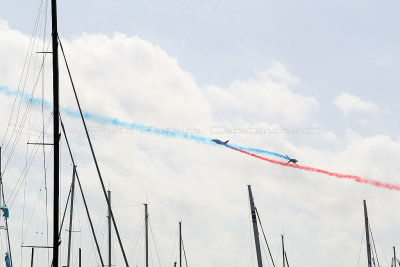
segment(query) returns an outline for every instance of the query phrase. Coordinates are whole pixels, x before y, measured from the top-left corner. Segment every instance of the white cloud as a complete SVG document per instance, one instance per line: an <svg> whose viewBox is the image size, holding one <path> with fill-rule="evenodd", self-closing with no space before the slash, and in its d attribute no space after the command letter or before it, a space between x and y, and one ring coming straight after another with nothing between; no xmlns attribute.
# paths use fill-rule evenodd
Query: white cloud
<svg viewBox="0 0 400 267"><path fill-rule="evenodd" d="M207 99L190 74L179 67L177 60L169 55L159 47L137 37L128 37L117 32L111 37L99 34L98 35L84 34L69 42L64 40L65 49L70 62L82 101L87 109L93 112L108 116L117 117L127 121L132 121L150 124L157 124L164 127L171 126L187 126L203 125L211 119L211 110ZM69 81L65 81L66 86Z"/></svg>
<svg viewBox="0 0 400 267"><path fill-rule="evenodd" d="M0 19L0 43L1 47L0 52L0 75L1 83L6 84L12 87L17 87L20 79L20 73L23 69L26 52L29 46L29 37L18 31L11 29L6 21Z"/></svg>
<svg viewBox="0 0 400 267"><path fill-rule="evenodd" d="M223 114L223 119L229 121L230 123L239 121L252 122L262 121L272 123L289 123L294 124L301 123L310 118L312 112L318 109L319 105L315 98L300 95L293 92L290 86L299 82L299 79L292 74L280 63L275 63L271 68L263 72L258 73L257 77L245 81L237 80L231 83L226 89L215 85L206 87L206 91L208 96L212 102L216 114Z"/></svg>
<svg viewBox="0 0 400 267"><path fill-rule="evenodd" d="M354 111L365 112L374 112L378 111L378 107L372 102L363 100L359 97L351 94L346 93L342 93L342 94L333 100L333 103L340 108L345 115L349 114L349 113Z"/></svg>

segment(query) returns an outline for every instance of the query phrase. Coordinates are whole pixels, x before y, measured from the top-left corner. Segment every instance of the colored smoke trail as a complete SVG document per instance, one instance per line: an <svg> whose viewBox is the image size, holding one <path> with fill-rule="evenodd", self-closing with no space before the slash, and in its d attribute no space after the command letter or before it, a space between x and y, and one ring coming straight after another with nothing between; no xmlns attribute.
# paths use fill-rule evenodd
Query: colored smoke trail
<svg viewBox="0 0 400 267"><path fill-rule="evenodd" d="M398 185L387 183L379 182L381 181L372 180L353 175L343 174L331 172L311 167L294 165L295 164L288 164L284 162L277 161L260 156L240 149L227 145L229 148L248 155L265 161L283 166L307 171L320 173L341 179L348 179L353 180L359 183L369 184L378 187L387 189L400 191L400 185Z"/></svg>
<svg viewBox="0 0 400 267"><path fill-rule="evenodd" d="M217 145L209 138L201 136L183 132L183 131L168 129L162 129L142 124L133 123L125 122L121 120L114 118L109 118L99 115L93 113L85 112L84 110L83 114L84 118L103 125L110 125L129 129L140 132L172 138L176 138L188 140L193 141L200 143L212 145ZM267 154L277 156L285 159L289 159L285 156L274 152L255 148L249 148L232 144L229 146L245 151L254 152L260 154ZM68 108L60 107L60 112L76 118L80 118L80 114L78 111L74 110ZM4 94L9 97L14 96L18 97L19 93L16 91L11 90L7 87L3 86L0 86L0 93ZM22 96L24 102L28 103L32 103L34 105L39 105L42 103L42 99L37 98L25 95ZM45 109L52 109L52 103L48 101L44 100L43 102Z"/></svg>
<svg viewBox="0 0 400 267"><path fill-rule="evenodd" d="M229 147L236 148L240 150L246 151L249 152L253 152L259 154L267 154L275 156L280 157L286 160L288 160L290 159L286 156L278 153L265 150L255 148L251 148L247 147L239 146L233 144L229 144Z"/></svg>
<svg viewBox="0 0 400 267"><path fill-rule="evenodd" d="M156 135L161 135L167 137L178 138L195 141L200 143L211 144L215 144L208 138L201 136L186 133L181 131L168 129L162 129L154 127L141 124L125 122L115 118L110 118L92 113L83 111L84 118L103 125L109 125L121 127L130 129L141 132L148 133ZM80 118L80 114L79 111L63 107L60 107L60 112L76 118ZM24 102L28 103L32 103L34 105L39 105L42 103L41 99L33 97L28 97L25 93L22 97ZM4 86L0 86L0 92L4 94L9 97L14 96L18 96L17 91L13 91ZM46 109L52 109L52 103L48 101L44 100L43 103Z"/></svg>
<svg viewBox="0 0 400 267"><path fill-rule="evenodd" d="M211 145L217 145L208 138L201 136L187 133L180 131L168 129L162 129L141 124L125 122L115 118L109 118L99 115L87 112L83 112L84 118L103 125L109 125L122 127L145 133L167 137L184 139ZM260 154L267 154L279 157L288 160L286 156L281 154L265 150L240 146L232 144L226 145L226 146L234 150L265 161L283 166L299 169L311 172L316 172L320 173L341 179L350 179L360 183L368 184L383 188L400 191L400 185L396 185L368 179L353 175L341 174L327 171L311 167L294 165L270 159L251 153L252 152ZM21 95L24 102L33 104L34 105L38 105L42 103L42 99L26 96L28 95ZM61 107L60 112L76 118L80 118L80 114L78 111ZM14 96L18 96L18 92L10 90L6 87L0 85L0 93L2 93L9 97ZM44 100L43 102L45 109L51 109L52 105L51 102Z"/></svg>

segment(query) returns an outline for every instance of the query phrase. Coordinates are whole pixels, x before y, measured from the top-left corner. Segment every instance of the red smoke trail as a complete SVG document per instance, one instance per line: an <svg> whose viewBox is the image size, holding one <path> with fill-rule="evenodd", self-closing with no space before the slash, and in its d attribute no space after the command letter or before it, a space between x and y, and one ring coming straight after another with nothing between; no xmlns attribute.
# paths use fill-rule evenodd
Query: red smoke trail
<svg viewBox="0 0 400 267"><path fill-rule="evenodd" d="M294 165L283 162L272 160L252 153L228 146L228 147L232 149L248 155L274 164L282 165L282 166L294 168L303 170L311 172L316 172L335 177L341 179L350 179L355 181L359 183L369 184L378 187L394 190L400 191L400 185L398 185L387 183L379 182L381 181L372 180L353 175L335 173L311 167Z"/></svg>

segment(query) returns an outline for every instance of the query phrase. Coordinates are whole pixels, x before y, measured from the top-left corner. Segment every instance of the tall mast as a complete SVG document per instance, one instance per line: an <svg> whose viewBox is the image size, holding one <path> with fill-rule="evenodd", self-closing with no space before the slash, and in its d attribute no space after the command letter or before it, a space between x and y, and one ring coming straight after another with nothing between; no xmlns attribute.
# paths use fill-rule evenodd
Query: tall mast
<svg viewBox="0 0 400 267"><path fill-rule="evenodd" d="M31 252L31 267L35 266L34 265L34 247L32 247Z"/></svg>
<svg viewBox="0 0 400 267"><path fill-rule="evenodd" d="M78 260L78 264L80 264L77 266L81 267L81 248L79 248Z"/></svg>
<svg viewBox="0 0 400 267"><path fill-rule="evenodd" d="M147 203L144 204L145 210L145 267L146 267L150 266L148 264L148 207Z"/></svg>
<svg viewBox="0 0 400 267"><path fill-rule="evenodd" d="M108 209L108 217L107 215L108 221L108 266L111 267L111 233L112 233L111 228L111 195L111 191L107 191L108 195L109 204Z"/></svg>
<svg viewBox="0 0 400 267"><path fill-rule="evenodd" d="M179 267L182 267L182 234L181 223L182 223L180 220L179 225Z"/></svg>
<svg viewBox="0 0 400 267"><path fill-rule="evenodd" d="M367 211L366 200L363 200L364 207L365 225L366 238L367 248L368 266L368 267L372 267L371 252L371 247L369 233L369 227L368 216Z"/></svg>
<svg viewBox="0 0 400 267"><path fill-rule="evenodd" d="M394 267L398 266L397 265L396 252L394 245L393 247L393 249L394 257L393 255L394 261Z"/></svg>
<svg viewBox="0 0 400 267"><path fill-rule="evenodd" d="M283 267L285 267L285 254L284 241L284 237L282 233L281 237L282 241L282 249L283 263Z"/></svg>
<svg viewBox="0 0 400 267"><path fill-rule="evenodd" d="M250 185L248 185L248 189L250 205L252 221L253 227L255 244L257 257L258 265L258 267L262 267L263 266L262 263L261 252L260 248L259 235L257 223L255 208L254 201Z"/></svg>
<svg viewBox="0 0 400 267"><path fill-rule="evenodd" d="M53 159L54 165L53 169L54 171L54 184L53 217L53 267L58 267L59 265L58 258L59 260L59 191L59 139L60 135L59 122L59 79L58 56L58 41L57 18L57 9L56 0L51 0L52 26L52 48L53 86L53 130L54 160Z"/></svg>

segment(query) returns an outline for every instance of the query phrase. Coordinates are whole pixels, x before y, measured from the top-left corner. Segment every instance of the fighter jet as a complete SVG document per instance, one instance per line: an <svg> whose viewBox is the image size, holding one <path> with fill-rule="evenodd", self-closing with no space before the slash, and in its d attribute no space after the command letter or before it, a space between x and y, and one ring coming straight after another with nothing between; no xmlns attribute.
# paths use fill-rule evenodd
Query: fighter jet
<svg viewBox="0 0 400 267"><path fill-rule="evenodd" d="M286 155L286 157L290 160L286 163L289 164L291 162L295 164L296 166L298 161L298 160L293 158L293 159Z"/></svg>
<svg viewBox="0 0 400 267"><path fill-rule="evenodd" d="M226 146L229 141L230 140L228 140L224 142L217 139L213 139L211 140L217 144L221 145L225 145Z"/></svg>

